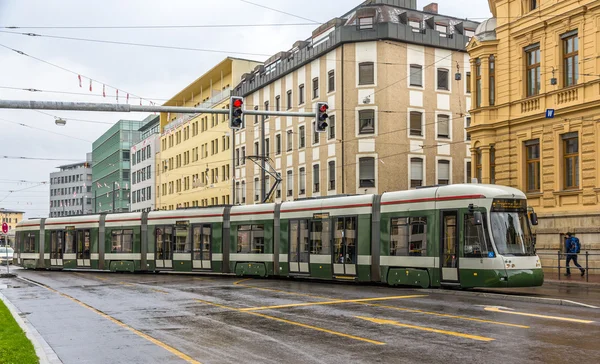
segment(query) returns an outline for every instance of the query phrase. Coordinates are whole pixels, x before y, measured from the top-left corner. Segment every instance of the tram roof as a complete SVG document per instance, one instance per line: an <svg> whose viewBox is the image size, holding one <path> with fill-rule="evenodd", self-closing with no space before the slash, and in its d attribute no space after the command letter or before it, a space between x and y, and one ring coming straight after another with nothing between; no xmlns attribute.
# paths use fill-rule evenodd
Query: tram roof
<svg viewBox="0 0 600 364"><path fill-rule="evenodd" d="M451 184L453 185L435 186L413 190L383 193L382 202L386 202L394 200L404 200L427 199L459 197L465 197L472 196L473 199L480 198L505 198L526 199L525 193L515 188L500 185L482 184Z"/></svg>

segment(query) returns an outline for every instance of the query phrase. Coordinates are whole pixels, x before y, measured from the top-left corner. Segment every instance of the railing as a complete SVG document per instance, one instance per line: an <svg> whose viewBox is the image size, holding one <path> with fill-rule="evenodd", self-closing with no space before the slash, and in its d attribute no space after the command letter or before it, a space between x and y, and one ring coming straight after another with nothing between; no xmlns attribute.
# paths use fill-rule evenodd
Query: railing
<svg viewBox="0 0 600 364"><path fill-rule="evenodd" d="M564 253L558 250L557 253L543 253L537 252L537 255L541 257L546 256L557 256L558 260L558 266L545 266L542 264L542 268L550 268L558 270L558 280L561 280L561 269L566 269L566 262L564 266L561 266L561 260L566 259L568 255L573 253ZM577 254L578 256L585 255L585 265L582 265L582 268L585 269L586 282L589 282L589 270L600 270L600 268L589 268L589 256L600 256L600 253L594 254L595 253L590 254L587 250L584 254ZM571 262L568 269L575 269L579 270L579 267L575 266ZM578 262L580 265L582 264Z"/></svg>

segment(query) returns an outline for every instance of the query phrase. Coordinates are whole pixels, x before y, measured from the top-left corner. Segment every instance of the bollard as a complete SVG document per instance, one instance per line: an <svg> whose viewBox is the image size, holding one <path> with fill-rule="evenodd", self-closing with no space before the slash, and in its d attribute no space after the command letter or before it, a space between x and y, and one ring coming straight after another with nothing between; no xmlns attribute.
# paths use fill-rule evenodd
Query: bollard
<svg viewBox="0 0 600 364"><path fill-rule="evenodd" d="M586 274L586 282L589 282L589 268L588 263L589 251L586 251L586 260L585 264Z"/></svg>
<svg viewBox="0 0 600 364"><path fill-rule="evenodd" d="M559 249L558 254L558 280L561 280L561 253Z"/></svg>

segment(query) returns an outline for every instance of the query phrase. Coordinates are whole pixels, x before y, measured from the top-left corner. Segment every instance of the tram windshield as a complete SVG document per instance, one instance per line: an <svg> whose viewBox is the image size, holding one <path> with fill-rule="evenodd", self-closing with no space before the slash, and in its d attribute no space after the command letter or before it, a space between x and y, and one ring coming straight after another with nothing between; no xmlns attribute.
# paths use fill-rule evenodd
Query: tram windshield
<svg viewBox="0 0 600 364"><path fill-rule="evenodd" d="M490 216L491 222L492 233L498 253L502 255L515 256L534 256L533 238L529 226L527 211L526 200L494 199Z"/></svg>

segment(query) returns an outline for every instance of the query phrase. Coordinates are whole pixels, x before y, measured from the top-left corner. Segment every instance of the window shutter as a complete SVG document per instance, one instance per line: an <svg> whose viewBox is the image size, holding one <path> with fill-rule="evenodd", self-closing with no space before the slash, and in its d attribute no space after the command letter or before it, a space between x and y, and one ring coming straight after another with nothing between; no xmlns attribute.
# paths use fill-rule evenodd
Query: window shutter
<svg viewBox="0 0 600 364"><path fill-rule="evenodd" d="M450 172L450 164L448 161L442 160L438 162L438 179L445 180L449 180Z"/></svg>
<svg viewBox="0 0 600 364"><path fill-rule="evenodd" d="M374 180L374 158L370 157L366 157L368 158L360 158L359 162L360 164L359 178L362 180L364 179L367 180Z"/></svg>
<svg viewBox="0 0 600 364"><path fill-rule="evenodd" d="M441 136L449 136L449 116L445 115L438 115L438 135Z"/></svg>
<svg viewBox="0 0 600 364"><path fill-rule="evenodd" d="M418 158L412 158L411 161L411 179L422 180L423 172L423 163L422 159Z"/></svg>

